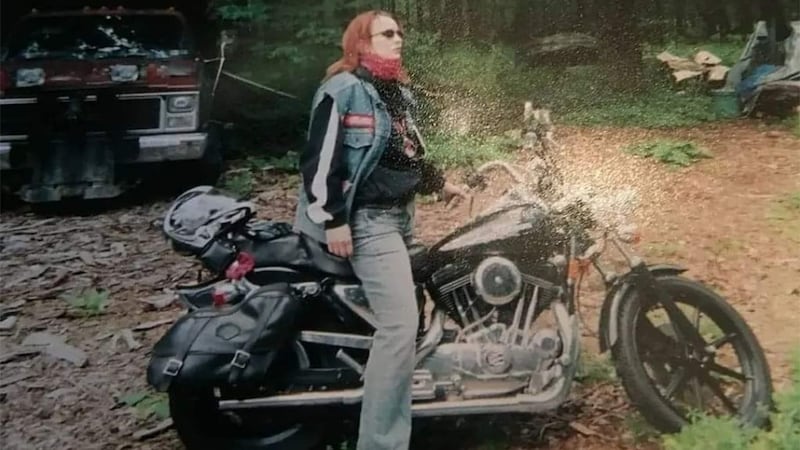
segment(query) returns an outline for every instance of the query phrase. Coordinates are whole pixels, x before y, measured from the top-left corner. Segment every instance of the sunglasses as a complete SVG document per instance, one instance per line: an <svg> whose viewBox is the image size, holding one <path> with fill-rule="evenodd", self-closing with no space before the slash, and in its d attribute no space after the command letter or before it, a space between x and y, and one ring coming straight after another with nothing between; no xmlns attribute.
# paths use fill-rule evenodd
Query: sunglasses
<svg viewBox="0 0 800 450"><path fill-rule="evenodd" d="M399 36L401 39L404 38L404 32L400 30L398 30L388 29L381 32L370 35L373 36L381 35L389 39L390 39L394 38L395 34Z"/></svg>

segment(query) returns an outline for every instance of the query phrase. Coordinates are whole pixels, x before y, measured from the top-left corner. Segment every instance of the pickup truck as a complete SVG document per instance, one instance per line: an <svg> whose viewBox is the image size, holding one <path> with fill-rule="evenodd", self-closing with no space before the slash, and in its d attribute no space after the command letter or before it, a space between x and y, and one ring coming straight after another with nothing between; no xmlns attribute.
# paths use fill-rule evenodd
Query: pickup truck
<svg viewBox="0 0 800 450"><path fill-rule="evenodd" d="M222 160L219 130L210 119L215 70L206 70L185 17L174 9L161 9L85 8L79 10L38 12L32 11L17 22L5 40L0 65L0 177L4 192L13 194L30 203L56 202L68 198L98 199L115 197L143 181L172 182L178 180L187 185L214 184L222 171Z"/></svg>

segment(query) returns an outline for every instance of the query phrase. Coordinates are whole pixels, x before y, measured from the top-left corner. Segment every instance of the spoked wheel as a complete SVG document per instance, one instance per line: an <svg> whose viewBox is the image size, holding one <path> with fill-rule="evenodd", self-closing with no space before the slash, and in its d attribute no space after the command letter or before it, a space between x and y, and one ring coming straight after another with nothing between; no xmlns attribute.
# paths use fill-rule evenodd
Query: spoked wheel
<svg viewBox="0 0 800 450"><path fill-rule="evenodd" d="M176 430L182 442L188 450L207 449L253 450L305 450L315 447L321 436L321 430L309 418L304 416L305 411L247 409L232 411L223 411L218 408L218 399L214 394L213 389L199 390L174 388L169 391L170 411ZM309 360L301 345L295 342L291 349L279 357L275 364L281 361L282 370L309 367ZM222 398L230 397L231 393L222 392Z"/></svg>
<svg viewBox="0 0 800 450"><path fill-rule="evenodd" d="M741 316L717 294L700 283L677 276L658 277L659 284L676 304L677 308L669 312L662 304L640 298L636 293L625 299L619 313L620 332L618 340L612 349L618 372L629 397L648 421L662 432L677 432L687 423L693 413L720 416L736 416L743 424L759 427L766 423L771 405L772 385L768 366L763 351L751 330ZM688 323L675 314L681 314L691 325L691 330L682 329L678 322Z"/></svg>

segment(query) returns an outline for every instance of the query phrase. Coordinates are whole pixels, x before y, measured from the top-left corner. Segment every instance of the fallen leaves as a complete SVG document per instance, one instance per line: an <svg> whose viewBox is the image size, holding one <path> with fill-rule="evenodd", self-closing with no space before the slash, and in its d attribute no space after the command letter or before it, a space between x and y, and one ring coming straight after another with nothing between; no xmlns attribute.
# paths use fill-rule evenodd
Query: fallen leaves
<svg viewBox="0 0 800 450"><path fill-rule="evenodd" d="M133 328L133 331L143 331L148 330L162 326L173 322L175 321L174 317L169 319L166 319L148 322L140 324Z"/></svg>
<svg viewBox="0 0 800 450"><path fill-rule="evenodd" d="M78 348L66 343L63 337L57 336L43 332L35 332L28 335L22 342L22 347L30 347L39 348L42 352L55 358L65 360L70 362L78 367L84 367L88 362L88 358L85 352Z"/></svg>
<svg viewBox="0 0 800 450"><path fill-rule="evenodd" d="M154 295L146 298L136 299L139 301L149 305L149 309L153 309L158 310L165 308L170 305L174 303L177 298L176 294L173 292L166 292L160 294Z"/></svg>

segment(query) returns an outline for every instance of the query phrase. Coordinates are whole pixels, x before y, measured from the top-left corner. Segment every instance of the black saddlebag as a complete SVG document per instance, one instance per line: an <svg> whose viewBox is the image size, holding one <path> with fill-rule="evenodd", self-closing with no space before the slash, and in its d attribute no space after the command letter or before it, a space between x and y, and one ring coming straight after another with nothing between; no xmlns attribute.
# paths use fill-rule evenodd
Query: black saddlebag
<svg viewBox="0 0 800 450"><path fill-rule="evenodd" d="M193 311L180 318L156 344L147 371L148 383L159 391L166 391L172 385L202 388L214 386L254 386L264 382L267 370L293 331L296 318L301 306L301 300L292 295L289 285L284 282L261 287L249 293L242 302L234 306L219 308L204 308Z"/></svg>

